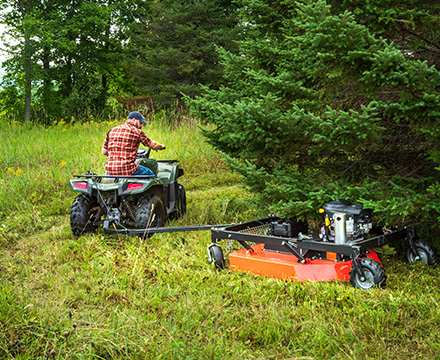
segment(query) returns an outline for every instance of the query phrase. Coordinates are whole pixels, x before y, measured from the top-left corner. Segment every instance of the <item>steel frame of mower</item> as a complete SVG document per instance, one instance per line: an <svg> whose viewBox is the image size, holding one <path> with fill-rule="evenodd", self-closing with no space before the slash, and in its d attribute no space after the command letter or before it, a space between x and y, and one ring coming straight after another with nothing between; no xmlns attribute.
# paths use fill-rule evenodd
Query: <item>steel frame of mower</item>
<svg viewBox="0 0 440 360"><path fill-rule="evenodd" d="M261 263L266 263L266 268L262 267L260 271L252 271L252 269L241 269L240 266L230 267L234 270L248 271L259 275L278 278L286 280L311 281L330 281L336 279L346 281L355 278L362 282L367 280L369 274L364 271L363 261L368 258L378 263L378 267L382 268L379 258L372 248L380 247L389 243L406 238L408 251L412 254L414 260L420 260L415 242L417 238L415 230L406 228L393 230L383 234L366 239L364 238L342 244L322 241L316 233L304 235L300 234L296 237L284 237L267 234L262 235L248 232L256 228L269 228L272 223L284 220L278 217L272 216L257 220L253 220L238 224L216 225L195 225L171 227L154 227L146 229L111 228L108 222L104 223L103 231L110 233L116 233L126 235L150 236L157 233L165 233L210 230L212 242L208 246L209 261L218 268L225 268L222 248L217 242L223 240L231 240L238 242L243 248L229 254L229 260L240 261L244 258L253 259L261 258L261 254L271 254L271 259L262 259L262 262L253 264L252 267L261 267ZM271 273L270 269L282 264L287 271L303 275L287 276ZM384 287L384 284L375 284L371 287Z"/></svg>
<svg viewBox="0 0 440 360"><path fill-rule="evenodd" d="M321 278L326 280L318 280L319 277L301 279L299 275L294 279L299 281L308 280L326 281L333 279L347 280L352 267L361 281L366 277L360 259L368 257L380 262L376 254L370 249L382 246L394 241L406 238L408 249L418 258L415 242L416 236L415 231L411 229L401 229L367 239L361 239L341 244L319 240L318 234L314 233L310 235L306 234L291 238L269 235L256 234L248 232L255 228L268 227L272 223L283 219L276 217L268 217L258 220L254 220L222 228L215 228L211 229L212 242L210 246L220 246L216 243L221 240L234 240L244 248L233 252L229 256L230 263L235 262L231 269L251 272L261 275L286 279L290 276L283 275L279 276L265 272L268 268L265 263L269 263L269 266L275 267L279 263L283 263L287 266L294 267L297 274L301 272L311 274L310 270L304 272L305 267L315 265L315 271L322 272L330 271L328 280L325 275ZM223 267L221 262L217 258L216 267ZM341 263L351 264L341 269ZM263 244L264 248L260 245L250 245L250 243ZM247 263L254 261L250 268ZM270 258L266 253L271 253ZM259 267L264 270L258 271Z"/></svg>

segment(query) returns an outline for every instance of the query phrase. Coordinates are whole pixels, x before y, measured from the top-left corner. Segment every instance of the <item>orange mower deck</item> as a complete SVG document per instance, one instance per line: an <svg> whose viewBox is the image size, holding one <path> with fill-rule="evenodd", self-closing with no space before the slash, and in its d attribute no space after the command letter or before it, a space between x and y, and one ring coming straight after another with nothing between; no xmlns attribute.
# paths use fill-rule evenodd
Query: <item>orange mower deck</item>
<svg viewBox="0 0 440 360"><path fill-rule="evenodd" d="M306 263L302 264L298 262L298 258L292 254L272 251L264 250L264 244L260 243L252 246L253 251L243 248L232 252L229 256L230 269L238 271L249 272L257 275L264 276L286 280L303 282L306 281L316 281L321 282L334 280L336 279L346 281L350 280L350 274L353 264L352 260L344 261L336 261L336 253L326 252L326 259L306 259ZM378 256L374 251L368 250L366 256L380 262Z"/></svg>

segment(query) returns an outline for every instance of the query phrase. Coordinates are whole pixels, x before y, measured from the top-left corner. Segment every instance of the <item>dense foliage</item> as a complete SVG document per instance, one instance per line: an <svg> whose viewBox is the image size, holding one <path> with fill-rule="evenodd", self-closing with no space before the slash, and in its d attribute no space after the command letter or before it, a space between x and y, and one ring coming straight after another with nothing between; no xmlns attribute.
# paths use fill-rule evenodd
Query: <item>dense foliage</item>
<svg viewBox="0 0 440 360"><path fill-rule="evenodd" d="M193 94L197 92L199 83L218 85L222 71L214 46L223 46L230 50L234 49L237 34L235 8L230 1L133 1L127 2L119 0L47 0L41 1L27 0L10 2L3 0L0 4L0 8L6 8L1 16L1 22L6 25L6 41L9 59L2 65L7 69L0 94L0 110L9 114L13 113L24 119L47 119L70 116L77 117L111 109L118 105L116 99L131 110L149 97L155 105L170 106L182 93Z"/></svg>
<svg viewBox="0 0 440 360"><path fill-rule="evenodd" d="M440 45L437 41L440 29L438 2L419 2L411 0L282 1L256 0L243 2L226 0L196 1L134 1L127 3L116 0L44 0L0 1L5 11L1 17L12 40L0 97L1 114L24 120L32 118L50 122L59 117L78 117L114 108L116 94L130 109L146 99L156 106L167 106L184 94L191 96L206 92L192 103L197 115L218 127L207 134L211 143L230 157L230 162L244 177L245 183L278 213L303 215L315 214L317 205L329 199L344 198L362 202L374 208L381 221L389 223L421 223L436 224L440 212L438 172L440 153L438 137Z"/></svg>
<svg viewBox="0 0 440 360"><path fill-rule="evenodd" d="M206 93L191 104L199 117L216 125L216 129L206 133L210 143L227 155L232 166L243 175L245 184L269 204L274 211L288 215L315 215L317 207L325 201L340 198L361 202L376 210L377 221L390 224L406 223L413 225L421 222L438 226L440 215L440 191L438 167L440 158L438 118L440 114L440 75L433 56L429 62L415 59L414 52L423 57L418 49L429 48L429 42L422 44L408 41L399 47L384 36L394 34L391 30L377 32L381 27L364 10L351 7L358 16L340 6L334 9L323 0L306 2L258 0L248 2L242 8L244 41L240 44L240 56L221 50L225 73L225 85L219 90L205 88ZM430 15L431 29L438 35L438 18Z"/></svg>
<svg viewBox="0 0 440 360"><path fill-rule="evenodd" d="M236 7L230 0L188 1L162 0L149 3L146 19L133 33L131 40L134 56L131 60L130 73L139 92L152 97L157 105L170 104L180 99L182 93L191 96L200 92L199 84L209 84L214 87L218 87L220 83L223 69L218 62L219 57L216 51L217 45L234 52L236 48L236 39L238 35Z"/></svg>
<svg viewBox="0 0 440 360"><path fill-rule="evenodd" d="M89 110L93 111L105 108L111 82L120 77L120 60L124 53L123 43L128 39L126 23L132 21L131 13L137 11L137 3L124 4L119 1L95 0L82 1L48 0L42 1L26 0L24 1L1 1L2 7L9 6L3 14L2 21L7 27L8 59L3 65L7 70L3 83L2 100L1 105L8 113L15 112L22 114L25 106L25 120L30 120L30 108L32 99L34 114L33 118L49 115L56 116L77 116Z"/></svg>

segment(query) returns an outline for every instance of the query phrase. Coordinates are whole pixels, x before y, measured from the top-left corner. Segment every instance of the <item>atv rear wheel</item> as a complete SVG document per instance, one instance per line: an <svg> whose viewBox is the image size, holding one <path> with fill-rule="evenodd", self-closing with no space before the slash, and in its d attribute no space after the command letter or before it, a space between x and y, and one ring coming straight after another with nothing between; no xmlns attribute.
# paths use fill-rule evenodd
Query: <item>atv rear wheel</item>
<svg viewBox="0 0 440 360"><path fill-rule="evenodd" d="M70 221L72 234L76 237L80 237L82 235L86 233L91 233L95 232L98 226L93 224L93 218L97 213L99 209L96 199L89 195L83 194L79 194L74 200L71 208L70 217Z"/></svg>
<svg viewBox="0 0 440 360"><path fill-rule="evenodd" d="M386 283L386 276L382 267L380 263L370 258L363 258L359 260L360 264L365 276L362 280L361 276L357 272L354 265L350 272L350 281L353 286L354 287L365 290L369 290L373 288L384 288Z"/></svg>
<svg viewBox="0 0 440 360"><path fill-rule="evenodd" d="M429 242L420 239L415 241L415 247L418 254L418 259L412 252L410 247L407 247L405 255L407 261L410 263L417 261L420 261L427 264L432 265L439 261L438 254L436 248L432 246Z"/></svg>
<svg viewBox="0 0 440 360"><path fill-rule="evenodd" d="M165 215L165 211L164 206L160 198L156 195L148 195L138 200L137 206L136 217L136 228L141 229L145 229L144 234L140 237L145 238L151 237L154 234L149 234L148 229L154 227L162 227L164 224Z"/></svg>

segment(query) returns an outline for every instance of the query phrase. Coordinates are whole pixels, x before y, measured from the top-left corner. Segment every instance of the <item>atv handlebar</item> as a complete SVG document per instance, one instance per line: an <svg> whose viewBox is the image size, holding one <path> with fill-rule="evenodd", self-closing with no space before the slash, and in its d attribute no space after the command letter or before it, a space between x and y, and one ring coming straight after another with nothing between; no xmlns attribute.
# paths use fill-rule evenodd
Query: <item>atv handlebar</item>
<svg viewBox="0 0 440 360"><path fill-rule="evenodd" d="M144 148L140 148L139 150L138 148L137 156L138 160L140 158L149 158L152 149L150 148L148 148L148 150ZM155 151L164 150L166 149L166 147L161 148L163 149L158 149Z"/></svg>

